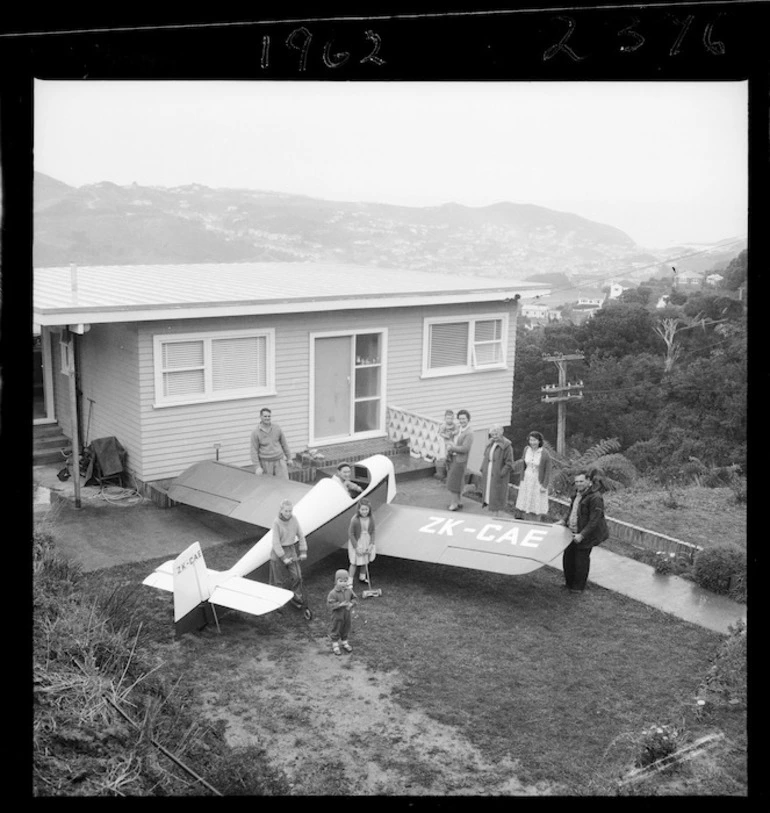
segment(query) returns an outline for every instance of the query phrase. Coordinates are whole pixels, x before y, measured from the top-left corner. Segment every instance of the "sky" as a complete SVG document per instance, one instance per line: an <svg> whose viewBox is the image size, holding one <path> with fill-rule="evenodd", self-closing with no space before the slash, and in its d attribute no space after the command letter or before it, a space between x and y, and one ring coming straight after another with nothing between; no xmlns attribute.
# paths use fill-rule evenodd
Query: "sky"
<svg viewBox="0 0 770 813"><path fill-rule="evenodd" d="M478 207L505 201L533 204L573 213L622 229L641 247L658 248L686 243L710 243L747 234L748 162L748 82L436 82L405 82L39 81L35 82L34 169L75 187L103 181L166 187L190 184L276 191L333 200L431 206L452 202Z"/></svg>

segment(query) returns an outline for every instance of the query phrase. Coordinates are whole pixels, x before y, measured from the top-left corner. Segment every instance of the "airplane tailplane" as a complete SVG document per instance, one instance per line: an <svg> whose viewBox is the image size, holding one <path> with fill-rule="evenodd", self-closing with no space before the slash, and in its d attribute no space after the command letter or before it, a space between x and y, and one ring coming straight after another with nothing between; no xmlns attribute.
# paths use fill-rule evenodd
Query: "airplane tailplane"
<svg viewBox="0 0 770 813"><path fill-rule="evenodd" d="M172 592L174 601L174 623L177 637L188 631L197 630L217 621L214 605L220 606L255 615L259 615L270 612L286 604L294 596L291 591L236 576L207 569L199 543L195 542L179 555L176 559L165 562L143 580L144 584Z"/></svg>

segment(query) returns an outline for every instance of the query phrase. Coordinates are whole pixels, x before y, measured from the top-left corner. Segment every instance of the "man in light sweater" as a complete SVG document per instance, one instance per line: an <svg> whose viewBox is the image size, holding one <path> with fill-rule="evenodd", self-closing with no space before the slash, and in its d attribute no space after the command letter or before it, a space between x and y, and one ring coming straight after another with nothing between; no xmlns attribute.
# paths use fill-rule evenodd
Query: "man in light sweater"
<svg viewBox="0 0 770 813"><path fill-rule="evenodd" d="M265 406L260 412L260 422L251 435L251 459L256 468L256 474L266 474L281 477L288 479L288 466L291 456L287 442L283 432L279 425L272 423L271 410Z"/></svg>
<svg viewBox="0 0 770 813"><path fill-rule="evenodd" d="M272 546L269 563L269 583L295 592L291 602L295 607L300 608L304 606L304 597L302 593L302 581L300 561L307 559L307 542L301 527L293 513L293 503L289 500L283 500L280 505L279 512L272 526Z"/></svg>

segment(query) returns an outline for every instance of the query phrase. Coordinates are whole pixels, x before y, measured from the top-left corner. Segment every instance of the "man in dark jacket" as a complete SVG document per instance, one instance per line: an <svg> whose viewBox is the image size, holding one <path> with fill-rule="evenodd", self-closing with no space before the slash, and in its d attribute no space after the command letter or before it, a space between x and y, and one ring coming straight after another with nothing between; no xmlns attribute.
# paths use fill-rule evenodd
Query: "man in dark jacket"
<svg viewBox="0 0 770 813"><path fill-rule="evenodd" d="M600 472L595 469L589 473L581 472L575 476L576 493L572 499L569 512L562 522L573 532L573 540L565 550L563 556L563 564L566 586L572 593L582 593L585 588L590 566L590 556L592 548L610 537L604 513L603 488Z"/></svg>

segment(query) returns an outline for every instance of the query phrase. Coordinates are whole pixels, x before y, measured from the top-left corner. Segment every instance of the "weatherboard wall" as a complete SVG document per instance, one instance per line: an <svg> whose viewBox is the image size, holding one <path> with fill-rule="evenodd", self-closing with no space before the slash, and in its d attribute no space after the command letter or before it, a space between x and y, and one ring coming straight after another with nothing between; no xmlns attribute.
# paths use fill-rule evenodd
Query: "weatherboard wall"
<svg viewBox="0 0 770 813"><path fill-rule="evenodd" d="M292 454L306 449L310 439L310 335L318 333L387 329L386 403L441 419L446 408L470 410L477 431L497 422L509 424L515 348L515 306L486 303L429 307L362 310L263 317L236 317L139 323L135 326L109 325L100 326L99 344L88 352L93 375L103 381L89 386L113 415L108 423L94 423L101 433L114 434L127 449L135 475L145 482L177 476L184 468L202 459L214 459L218 453L220 461L239 466L250 465L249 438L263 406L271 407L274 421L284 429ZM275 394L264 397L160 407L155 402L153 339L158 334L268 328L275 330ZM506 369L432 378L422 378L424 318L440 316L466 316L507 311L509 315ZM127 338L135 332L136 356L126 351ZM109 400L105 389L115 392Z"/></svg>
<svg viewBox="0 0 770 813"><path fill-rule="evenodd" d="M93 324L89 331L79 338L80 348L79 359L81 398L80 403L82 429L89 441L102 437L115 436L128 453L127 467L137 474L143 470L142 426L140 408L140 369L138 361L138 333L137 324Z"/></svg>

